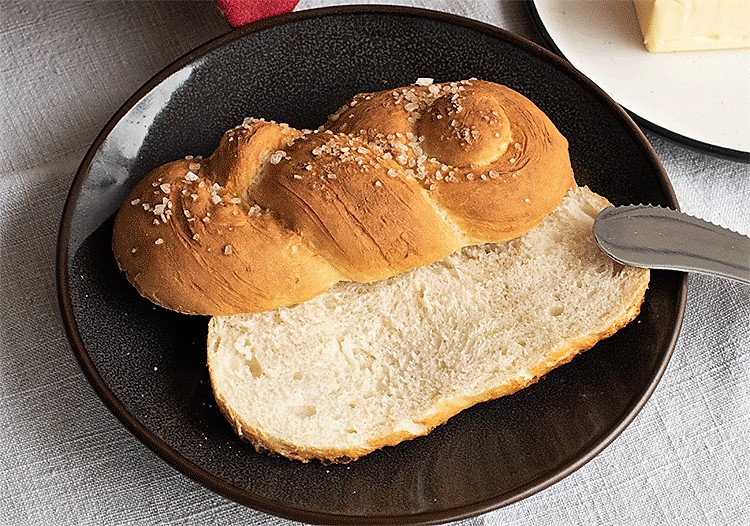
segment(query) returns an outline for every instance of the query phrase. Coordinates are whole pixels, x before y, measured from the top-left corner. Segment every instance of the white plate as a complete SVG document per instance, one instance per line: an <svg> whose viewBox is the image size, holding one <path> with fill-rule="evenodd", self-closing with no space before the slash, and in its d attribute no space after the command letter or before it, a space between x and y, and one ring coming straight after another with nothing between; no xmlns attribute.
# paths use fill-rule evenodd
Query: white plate
<svg viewBox="0 0 750 526"><path fill-rule="evenodd" d="M750 49L671 53L650 53L645 50L632 0L533 0L531 7L532 16L550 47L592 80L632 114L641 124L678 141L714 152L750 161Z"/></svg>

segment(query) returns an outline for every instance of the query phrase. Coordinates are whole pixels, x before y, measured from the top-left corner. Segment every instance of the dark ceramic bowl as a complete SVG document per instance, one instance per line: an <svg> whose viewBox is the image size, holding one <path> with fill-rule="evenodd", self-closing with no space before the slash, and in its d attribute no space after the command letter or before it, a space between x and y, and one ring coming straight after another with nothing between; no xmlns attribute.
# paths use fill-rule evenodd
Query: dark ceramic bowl
<svg viewBox="0 0 750 526"><path fill-rule="evenodd" d="M619 204L649 203L676 208L676 200L661 165L639 129L611 99L559 58L533 44L491 26L453 16L406 8L350 7L301 12L246 26L207 44L166 68L134 95L107 124L84 159L70 191L60 230L58 260L59 299L69 338L85 374L107 406L131 432L175 468L221 495L265 512L307 522L377 524L432 523L462 518L507 505L545 488L579 468L609 444L637 414L658 383L673 349L683 314L687 280L683 274L655 271L639 320L521 393L467 409L427 436L376 452L347 466L306 464L260 454L238 439L215 406L205 365L206 318L185 316L158 308L141 298L118 271L110 249L113 215L135 183L154 167L187 154L210 154L224 131L251 115L314 128L353 94L409 84L422 75L441 81L476 77L503 83L521 92L542 108L570 141L570 152L577 180Z"/></svg>

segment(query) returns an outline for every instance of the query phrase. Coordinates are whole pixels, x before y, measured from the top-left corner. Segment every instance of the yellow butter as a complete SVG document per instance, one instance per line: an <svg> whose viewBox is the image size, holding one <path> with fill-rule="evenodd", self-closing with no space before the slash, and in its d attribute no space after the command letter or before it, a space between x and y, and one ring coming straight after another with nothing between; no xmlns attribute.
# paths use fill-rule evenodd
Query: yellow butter
<svg viewBox="0 0 750 526"><path fill-rule="evenodd" d="M664 52L737 48L750 47L750 0L633 0L643 36L646 49L653 52Z"/></svg>

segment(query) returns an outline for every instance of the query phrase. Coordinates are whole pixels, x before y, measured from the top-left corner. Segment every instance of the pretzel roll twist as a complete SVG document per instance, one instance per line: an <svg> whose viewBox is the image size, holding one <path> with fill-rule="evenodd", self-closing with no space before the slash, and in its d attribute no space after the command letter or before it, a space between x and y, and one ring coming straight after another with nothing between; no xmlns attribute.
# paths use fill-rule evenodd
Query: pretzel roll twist
<svg viewBox="0 0 750 526"><path fill-rule="evenodd" d="M574 182L565 139L543 112L521 94L499 84L473 80L439 84L422 81L405 88L357 95L316 131L299 131L283 124L250 118L228 132L208 159L185 158L154 169L135 187L116 217L112 247L121 270L143 296L162 306L185 313L220 315L257 312L309 300L342 279L370 283L446 257L466 245L506 241L526 233L555 209Z"/></svg>

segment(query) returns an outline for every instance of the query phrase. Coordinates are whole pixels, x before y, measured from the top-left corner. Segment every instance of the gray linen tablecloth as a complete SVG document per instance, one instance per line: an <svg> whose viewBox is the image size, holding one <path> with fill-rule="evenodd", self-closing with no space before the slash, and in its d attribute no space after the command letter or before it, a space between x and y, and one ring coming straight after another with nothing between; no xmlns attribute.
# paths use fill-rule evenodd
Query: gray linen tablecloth
<svg viewBox="0 0 750 526"><path fill-rule="evenodd" d="M288 522L243 507L217 496L175 471L135 439L104 407L81 373L65 337L57 305L54 275L55 244L58 224L67 190L85 150L114 111L144 82L173 59L230 28L213 4L203 2L96 2L0 2L0 374L0 524L280 524ZM469 520L468 524L750 524L750 287L707 277L692 276L685 322L673 359L654 395L630 427L596 459L556 485L515 505ZM750 235L750 167L693 151L647 132L672 181L683 210ZM401 2L451 12L485 21L534 39L532 26L522 2L431 1ZM334 2L302 1L299 10Z"/></svg>

